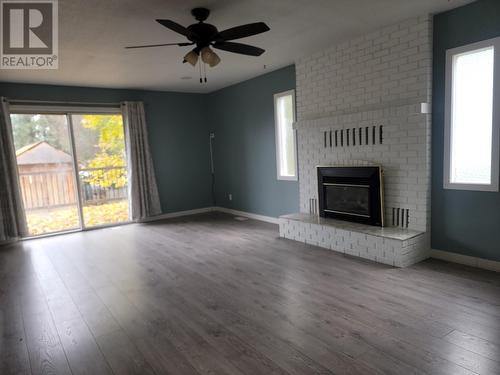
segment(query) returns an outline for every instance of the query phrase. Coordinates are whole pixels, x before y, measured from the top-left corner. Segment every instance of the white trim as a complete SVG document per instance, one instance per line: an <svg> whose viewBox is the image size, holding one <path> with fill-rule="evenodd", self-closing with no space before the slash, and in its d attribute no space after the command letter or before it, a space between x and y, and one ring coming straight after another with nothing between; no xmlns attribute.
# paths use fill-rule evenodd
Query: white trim
<svg viewBox="0 0 500 375"><path fill-rule="evenodd" d="M279 218L273 217L241 211L223 207L208 207L197 209L175 212L163 214L152 217L150 217L137 223L142 223L155 221L174 218L193 215L210 212L220 212L238 216L246 217L252 219L270 223L275 224L279 224Z"/></svg>
<svg viewBox="0 0 500 375"><path fill-rule="evenodd" d="M137 221L137 223L144 223L156 221L161 220L174 218L199 214L209 212L215 211L214 207L204 207L206 208L202 208L182 211L167 213L154 216L146 218L140 221Z"/></svg>
<svg viewBox="0 0 500 375"><path fill-rule="evenodd" d="M444 154L443 185L444 189L499 192L500 154L500 37L479 42L447 50L446 55L445 86L445 115L444 138ZM494 46L494 81L492 125L492 137L491 184L475 184L451 183L450 159L451 145L451 123L452 101L453 67L453 56L485 48Z"/></svg>
<svg viewBox="0 0 500 375"><path fill-rule="evenodd" d="M276 171L278 180L291 181L298 181L298 161L297 138L297 132L294 125L296 121L296 108L295 89L290 90L274 94L273 104L274 106L275 135L276 155ZM281 175L280 170L280 150L281 150L279 138L278 117L276 105L278 99L287 95L292 95L292 100L293 108L292 112L293 118L292 124L293 134L293 139L295 154L295 172L293 176L289 176Z"/></svg>
<svg viewBox="0 0 500 375"><path fill-rule="evenodd" d="M430 255L431 258L438 259L446 261L465 265L492 271L500 272L500 262L491 260L459 254L440 250L432 249Z"/></svg>
<svg viewBox="0 0 500 375"><path fill-rule="evenodd" d="M226 208L222 207L213 207L213 210L216 211L234 215L239 216L246 217L252 219L270 223L275 224L279 224L279 218L273 217L257 214Z"/></svg>

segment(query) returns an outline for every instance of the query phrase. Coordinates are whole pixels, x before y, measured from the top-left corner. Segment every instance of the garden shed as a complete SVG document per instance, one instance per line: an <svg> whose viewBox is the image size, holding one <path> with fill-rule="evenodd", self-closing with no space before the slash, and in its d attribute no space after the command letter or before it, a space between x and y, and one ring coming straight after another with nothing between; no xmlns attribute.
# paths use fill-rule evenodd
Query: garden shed
<svg viewBox="0 0 500 375"><path fill-rule="evenodd" d="M75 204L76 198L73 164L71 155L53 146L45 141L40 141L20 148L16 152L20 183L25 209L45 208Z"/></svg>

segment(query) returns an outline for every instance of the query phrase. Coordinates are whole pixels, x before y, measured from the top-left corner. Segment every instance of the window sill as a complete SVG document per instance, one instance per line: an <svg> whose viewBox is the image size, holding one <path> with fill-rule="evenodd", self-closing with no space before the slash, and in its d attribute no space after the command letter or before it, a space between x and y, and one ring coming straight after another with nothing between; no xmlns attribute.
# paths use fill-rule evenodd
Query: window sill
<svg viewBox="0 0 500 375"><path fill-rule="evenodd" d="M444 189L449 190L475 191L486 192L499 192L499 188L498 184L483 185L479 184L447 183L445 183L443 187Z"/></svg>
<svg viewBox="0 0 500 375"><path fill-rule="evenodd" d="M279 181L298 181L298 176L278 176L277 179Z"/></svg>

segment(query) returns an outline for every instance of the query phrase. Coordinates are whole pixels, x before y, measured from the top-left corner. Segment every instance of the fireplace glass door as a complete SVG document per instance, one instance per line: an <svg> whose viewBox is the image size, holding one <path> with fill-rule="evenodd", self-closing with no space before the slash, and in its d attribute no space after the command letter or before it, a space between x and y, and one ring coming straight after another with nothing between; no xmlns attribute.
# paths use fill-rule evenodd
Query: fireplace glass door
<svg viewBox="0 0 500 375"><path fill-rule="evenodd" d="M325 200L326 206L325 211L341 214L360 216L370 218L370 189L369 185L358 185L326 183L324 184L325 194Z"/></svg>

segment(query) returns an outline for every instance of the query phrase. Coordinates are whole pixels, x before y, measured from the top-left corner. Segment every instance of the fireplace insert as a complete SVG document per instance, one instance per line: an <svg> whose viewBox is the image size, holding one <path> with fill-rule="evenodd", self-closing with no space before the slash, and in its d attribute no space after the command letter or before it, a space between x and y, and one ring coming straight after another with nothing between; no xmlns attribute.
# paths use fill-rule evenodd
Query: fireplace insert
<svg viewBox="0 0 500 375"><path fill-rule="evenodd" d="M317 167L318 175L318 190L319 215L322 217L328 217L377 226L384 226L383 213L383 190L382 171L380 167L371 166L367 167L321 167Z"/></svg>

